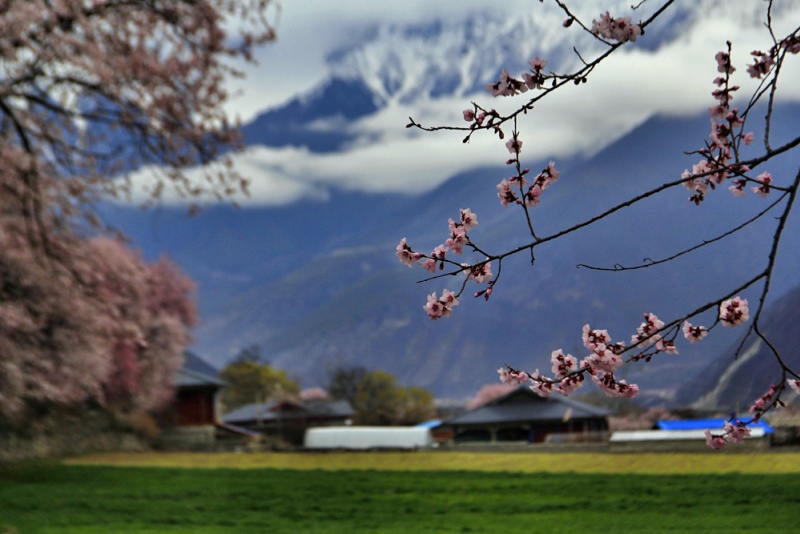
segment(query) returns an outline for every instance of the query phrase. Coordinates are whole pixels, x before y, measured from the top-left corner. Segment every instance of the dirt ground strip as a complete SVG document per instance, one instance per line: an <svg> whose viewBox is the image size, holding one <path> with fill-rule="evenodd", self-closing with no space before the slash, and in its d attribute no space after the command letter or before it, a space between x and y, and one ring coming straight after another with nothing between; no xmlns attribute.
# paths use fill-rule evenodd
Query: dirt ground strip
<svg viewBox="0 0 800 534"><path fill-rule="evenodd" d="M307 453L267 452L251 453L172 453L154 452L132 453L100 453L66 459L65 463L71 465L97 465L159 467L256 469L260 468L341 470L352 469L425 471L430 470L476 470L480 471L609 473L670 474L725 473L746 473L761 474L800 473L800 452L736 453L719 452L697 453L545 453L435 452L420 451L416 452L341 452Z"/></svg>

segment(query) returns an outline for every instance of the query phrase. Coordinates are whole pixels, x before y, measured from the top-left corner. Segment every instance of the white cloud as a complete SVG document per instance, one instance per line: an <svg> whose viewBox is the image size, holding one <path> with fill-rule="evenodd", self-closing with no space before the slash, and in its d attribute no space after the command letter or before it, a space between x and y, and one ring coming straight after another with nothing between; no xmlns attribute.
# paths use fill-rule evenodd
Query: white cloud
<svg viewBox="0 0 800 534"><path fill-rule="evenodd" d="M598 151L656 114L687 115L702 113L715 102L711 96L712 82L717 75L714 54L724 48L726 39L734 40L734 64L739 66L734 82L743 87L734 100L744 106L755 85L744 70L751 50L769 45L769 35L764 28L741 24L734 13L728 18L717 14L695 25L690 32L654 52L632 47L616 53L592 74L588 84L566 87L547 97L520 124L526 161L561 158ZM503 143L488 134L476 136L468 146L461 143L463 132L422 133L404 128L409 115L427 125L461 123L461 112L469 103L468 99L443 99L416 102L409 107L395 102L382 111L346 128L363 135L360 142L340 153L316 154L303 149L254 147L234 158L241 173L253 178L252 195L242 203L274 205L292 202L304 198L325 198L329 187L375 192L419 192L434 188L453 174L479 166L500 165L509 157ZM322 54L334 43L341 42L343 30L370 20L418 20L420 14L431 8L454 13L454 4L416 1L390 3L351 0L336 2L285 2L280 41L262 61L264 69L244 82L250 108L238 110L243 114L275 103L284 90L279 73L291 62L297 72L285 79L295 84L291 95L302 91L301 78L311 86L322 73ZM800 58L792 56L780 84L784 97L800 101ZM501 109L517 102L506 99L493 100L487 93L474 96L478 102ZM482 2L460 2L462 12L482 6ZM515 5L505 4L510 11L529 4L525 1ZM697 132L698 147L708 132ZM796 10L788 19L797 20L800 15Z"/></svg>
<svg viewBox="0 0 800 534"><path fill-rule="evenodd" d="M325 75L325 57L332 49L350 44L363 35L368 26L380 23L408 24L430 22L438 19L456 21L466 17L471 13L489 11L502 15L524 12L537 7L529 0L510 0L488 3L484 0L404 0L400 3L379 0L282 0L277 29L278 39L256 51L257 65L236 65L246 73L246 79L230 79L229 87L232 97L225 107L230 115L246 122L264 110L281 104L296 95L315 86Z"/></svg>

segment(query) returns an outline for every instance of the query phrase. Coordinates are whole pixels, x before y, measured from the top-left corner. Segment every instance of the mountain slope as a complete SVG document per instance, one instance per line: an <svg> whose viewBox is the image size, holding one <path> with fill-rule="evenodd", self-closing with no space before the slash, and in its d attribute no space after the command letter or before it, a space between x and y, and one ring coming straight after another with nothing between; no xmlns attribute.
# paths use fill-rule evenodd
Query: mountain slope
<svg viewBox="0 0 800 534"><path fill-rule="evenodd" d="M452 318L430 322L422 309L427 294L444 288L459 289L460 281L447 279L417 285L427 273L398 264L393 252L398 239L406 235L414 247L428 251L446 238L446 221L461 207L472 207L481 222L472 235L495 252L527 241L520 211L500 207L494 186L508 172L504 169L480 169L456 177L424 196L372 195L336 191L330 202L307 203L283 208L214 209L191 220L164 209L155 228L161 241L153 243L151 225L140 222L148 213L130 213L122 229L133 234L137 244L149 243L148 255L167 250L199 283L202 322L196 333L196 351L219 365L249 343L260 343L273 363L297 375L305 387L322 383L332 362L351 362L396 373L401 383L422 385L441 395L465 396L492 379L502 364L546 371L550 352L559 347L582 358L580 331L583 324L609 329L613 338L627 340L646 311L668 320L739 284L744 273L764 263L769 243L760 238L773 224L768 219L746 229L741 235L667 266L624 273L607 273L574 268L578 263L637 265L644 257L659 258L723 232L766 204L761 198L737 199L724 190L716 192L699 208L686 201L687 191L680 189L626 208L601 224L540 247L533 268L524 256L505 263L501 280L488 303L466 297ZM655 118L590 159L563 166L561 180L546 191L542 204L534 209L534 221L540 234L553 233L632 195L675 178L693 159L673 156L705 133L707 118L690 119ZM723 352L739 332L723 331L709 337L701 346L681 345L681 353L625 370L627 379L643 386L643 400L671 403L677 387ZM795 284L800 262L798 251L787 245L781 255L774 296ZM775 135L786 134L800 117L800 107L783 107ZM796 156L770 166L774 176L796 172ZM789 235L797 235L797 217L790 221Z"/></svg>
<svg viewBox="0 0 800 534"><path fill-rule="evenodd" d="M494 186L510 172L505 167L476 168L457 174L423 195L358 193L349 181L310 180L303 172L288 172L289 179L324 189L325 195L283 207L211 208L192 221L171 208L144 214L116 207L106 215L151 256L166 251L197 280L202 321L196 333L198 353L219 365L246 345L259 342L273 363L296 374L305 387L322 383L332 362L350 362L393 372L402 383L426 386L438 394L466 396L494 378L501 364L547 371L550 351L561 348L582 358L580 331L584 324L608 329L615 339L628 340L646 311L668 320L738 286L749 271L764 264L772 223L767 217L731 238L667 265L617 274L574 268L578 265L641 265L645 258L658 259L719 235L767 205L761 198L739 199L720 189L699 208L686 201L688 194L682 187L623 209L599 224L538 247L534 267L525 256L508 260L489 303L464 297L453 318L430 322L422 309L427 294L461 287L461 280L450 278L415 284L429 273L398 264L393 247L404 235L416 249L427 252L446 239L447 219L468 206L479 215L480 225L471 235L494 253L527 243L530 238L519 209L500 207ZM561 17L532 12L510 20L479 14L462 21L405 27L381 25L365 39L329 55L330 76L318 88L262 115L244 128L247 145L306 148L266 153L312 162L316 174L332 172L321 154L341 154L346 172L353 172L350 157L356 153L369 159L369 179L382 180L384 167L406 180L402 159L423 158L412 152L386 162L348 147L379 147L385 131L363 133L356 128L392 106L439 106L444 97L468 98L496 76L500 65L519 72L533 54L543 54L560 71L578 59L563 43L575 36L560 28ZM553 234L646 190L675 179L697 160L680 154L700 147L708 131L708 115L685 118L652 117L636 128L588 156L556 161L562 176L533 211L538 234ZM676 388L724 351L738 332L717 332L699 347L681 346L681 355L660 357L651 364L629 367L624 377L639 383L652 402L675 402ZM700 16L729 3L710 1L682 4L642 38L641 47L655 49L675 39ZM796 283L800 253L788 245L782 249L773 297ZM776 140L796 135L800 106L784 105L772 127ZM790 154L769 165L774 176L794 176L800 161ZM291 166L293 159L276 159L263 167ZM584 54L598 45L590 38L579 43ZM798 235L797 215L788 227L788 235ZM591 13L601 2L585 2L581 7ZM534 172L548 162L526 162ZM742 16L751 16L749 3Z"/></svg>
<svg viewBox="0 0 800 534"><path fill-rule="evenodd" d="M749 406L781 378L781 369L770 349L762 340L753 334L748 339L737 358L732 357L742 340L738 340L725 351L725 356L721 357L678 391L678 399L683 403L702 410L746 413ZM763 333L774 346L788 366L794 369L800 368L800 353L796 348L800 343L800 330L796 326L800 320L800 287L796 287L771 305L763 317Z"/></svg>

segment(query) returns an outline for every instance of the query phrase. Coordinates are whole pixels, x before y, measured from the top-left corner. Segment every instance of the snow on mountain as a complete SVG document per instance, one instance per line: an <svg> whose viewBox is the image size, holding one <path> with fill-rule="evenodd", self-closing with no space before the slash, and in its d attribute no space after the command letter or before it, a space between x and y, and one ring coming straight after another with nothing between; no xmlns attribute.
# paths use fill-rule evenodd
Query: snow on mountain
<svg viewBox="0 0 800 534"><path fill-rule="evenodd" d="M492 135L476 135L467 147L461 144L460 132L423 133L405 128L409 115L426 125L463 125L461 112L472 100L503 111L523 100L491 97L484 87L497 78L502 67L515 76L527 69L527 61L537 55L548 60L547 68L564 73L579 64L573 46L586 58L594 57L604 46L578 27L562 28L563 12L554 5L532 2L530 10L511 16L474 12L452 20L440 20L412 25L379 24L328 54L327 75L315 89L297 95L281 106L266 111L244 127L247 145L263 147L235 157L244 167L270 170L254 177L254 195L240 200L246 204L272 204L327 197L334 188L373 192L417 193L431 190L453 175L503 162L506 150ZM763 3L722 0L691 1L678 1L632 46L625 47L592 73L588 83L577 87L568 86L544 99L520 124L527 158L533 160L591 156L656 115L687 116L703 113L713 102L711 92L716 71L714 56L730 37L734 40L734 59L740 67L735 83L742 85L741 95L754 87L743 68L753 49L769 46L771 39L761 22ZM800 100L800 69L787 69L781 83L783 98ZM800 16L798 2L782 2L775 5L774 18L781 25ZM632 14L629 2L612 2L614 13L631 13L635 20L646 17L660 4L648 2ZM575 3L588 23L607 5L604 1Z"/></svg>

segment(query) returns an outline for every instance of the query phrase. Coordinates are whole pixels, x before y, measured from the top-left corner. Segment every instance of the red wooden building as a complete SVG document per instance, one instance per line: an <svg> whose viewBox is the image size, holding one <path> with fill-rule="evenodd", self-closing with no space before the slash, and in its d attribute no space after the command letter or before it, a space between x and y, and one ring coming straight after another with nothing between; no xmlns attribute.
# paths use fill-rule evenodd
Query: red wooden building
<svg viewBox="0 0 800 534"><path fill-rule="evenodd" d="M214 425L219 422L217 407L217 395L220 389L225 386L225 382L218 378L216 369L194 354L186 352L183 365L176 375L175 383L176 389L176 398L174 406L174 418L173 423L177 426L193 426Z"/></svg>

